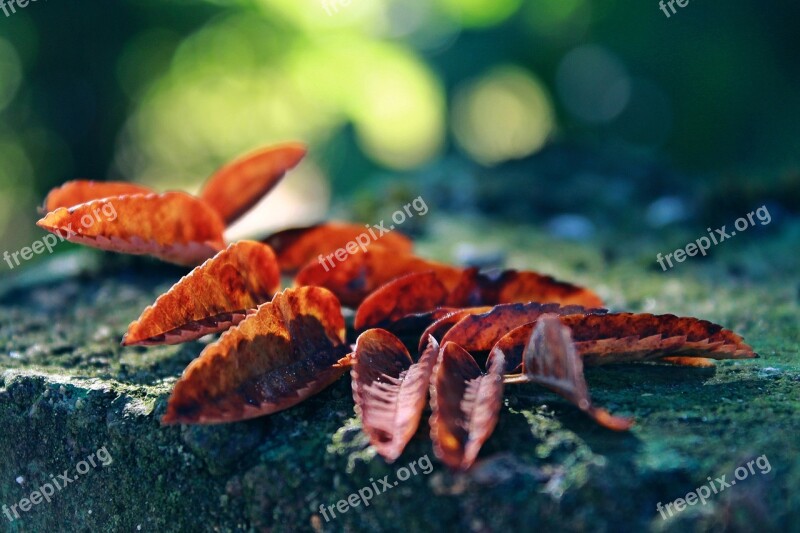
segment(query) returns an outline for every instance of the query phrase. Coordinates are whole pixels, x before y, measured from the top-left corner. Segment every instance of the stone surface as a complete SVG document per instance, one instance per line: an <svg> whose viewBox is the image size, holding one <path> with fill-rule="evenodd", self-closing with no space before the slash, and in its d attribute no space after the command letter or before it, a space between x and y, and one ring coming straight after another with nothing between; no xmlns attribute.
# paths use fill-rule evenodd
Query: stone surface
<svg viewBox="0 0 800 533"><path fill-rule="evenodd" d="M452 260L459 246L486 246L502 251L509 266L532 268L594 287L614 309L690 315L713 320L742 334L761 356L757 361L723 362L714 370L647 365L591 368L587 376L595 403L617 414L634 416L638 424L626 435L603 430L558 397L533 385L508 387L499 424L472 472L454 475L433 457L426 421L399 461L388 466L369 448L353 410L349 377L293 409L249 422L207 427L160 427L170 389L185 366L204 348L202 341L175 347L121 348L118 343L129 322L185 272L145 260L80 251L62 255L0 281L0 503L10 507L65 471L74 478L83 460L104 446L114 462L97 465L12 522L0 515L5 530L16 531L417 531L421 530L520 531L551 527L561 530L748 530L790 530L800 521L800 437L799 281L796 251L800 226L789 219L771 228L767 238L720 244L706 260L693 259L666 273L655 265L655 253L669 252L646 240L609 241L601 246L556 241L535 229L474 220L437 219L431 214L428 233L419 246L423 255ZM656 509L723 475L730 483L738 466L765 455L771 470L763 475L757 465L747 478L664 521ZM379 486L385 475L393 488L341 514L334 506L365 487ZM422 458L417 474L395 486L396 470ZM326 522L319 505L333 506L336 517ZM423 472L426 455L431 461L430 475Z"/></svg>

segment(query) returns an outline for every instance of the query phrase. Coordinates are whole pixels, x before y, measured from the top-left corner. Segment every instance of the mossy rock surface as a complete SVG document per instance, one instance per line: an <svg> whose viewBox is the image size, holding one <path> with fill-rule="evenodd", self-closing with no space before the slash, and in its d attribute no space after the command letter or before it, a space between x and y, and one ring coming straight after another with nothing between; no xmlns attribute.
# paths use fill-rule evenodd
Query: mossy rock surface
<svg viewBox="0 0 800 533"><path fill-rule="evenodd" d="M398 462L387 466L368 446L354 412L348 377L295 408L258 420L212 427L162 427L159 422L175 379L204 346L201 341L177 347L121 348L118 343L129 322L185 272L155 263L82 251L57 257L3 279L0 314L0 503L10 507L67 469L73 478L78 464L104 446L114 462L96 466L12 522L0 515L5 531L528 531L537 529L618 531L797 530L800 519L800 379L798 316L797 224L786 223L766 240L740 242L715 249L710 260L690 261L667 273L654 268L655 247L645 242L595 247L554 242L532 229L475 221L435 220L420 247L423 254L453 260L455 244L466 242L501 253L509 266L537 269L596 288L614 309L690 315L712 320L741 333L762 357L757 360L720 363L715 370L648 365L621 365L587 369L594 403L637 420L632 431L620 435L600 428L559 397L534 386L508 387L498 427L471 473L453 474L434 458L425 423ZM763 475L758 467L735 485L663 521L656 509L723 475L730 483L737 468L765 455L771 470ZM319 505L332 505L387 476L392 488L326 522ZM395 485L397 469L427 456L433 469Z"/></svg>

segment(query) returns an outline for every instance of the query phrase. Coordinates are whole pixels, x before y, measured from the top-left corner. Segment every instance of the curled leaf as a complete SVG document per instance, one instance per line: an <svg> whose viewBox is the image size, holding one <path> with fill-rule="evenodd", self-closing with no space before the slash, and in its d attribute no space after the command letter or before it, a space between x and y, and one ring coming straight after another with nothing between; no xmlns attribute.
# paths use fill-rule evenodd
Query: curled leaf
<svg viewBox="0 0 800 533"><path fill-rule="evenodd" d="M244 155L225 165L210 177L200 193L200 197L217 212L225 224L229 225L257 204L283 177L286 173L297 165L306 154L306 146L300 143L286 143L280 145L266 147Z"/></svg>
<svg viewBox="0 0 800 533"><path fill-rule="evenodd" d="M66 183L50 191L44 202L44 212L48 213L59 208L67 208L91 201L110 197L133 194L149 194L153 192L149 188L131 183L123 182L102 182L86 180L74 180Z"/></svg>
<svg viewBox="0 0 800 533"><path fill-rule="evenodd" d="M57 208L38 221L37 225L70 241L105 250L133 254L146 254L181 265L194 266L209 258L224 247L223 236L224 226L218 215L201 200L182 192L170 192L158 195L150 194L126 195L95 200L69 208Z"/></svg>
<svg viewBox="0 0 800 533"><path fill-rule="evenodd" d="M356 330L361 330L371 327L390 324L402 318L422 310L426 311L435 309L446 301L448 294L446 287L439 281L439 277L435 271L409 274L390 281L368 296L359 306L356 314L354 326Z"/></svg>
<svg viewBox="0 0 800 533"><path fill-rule="evenodd" d="M250 241L239 241L199 266L175 284L170 290L159 297L154 304L146 309L139 318L130 325L123 341L123 345L175 344L197 339L207 334L221 332L240 322L261 304L269 301L280 288L280 274L274 254L266 244Z"/></svg>
<svg viewBox="0 0 800 533"><path fill-rule="evenodd" d="M346 372L347 366L339 361L350 350L344 341L345 327L338 300L327 290L315 287L305 287L297 289L288 289L276 295L272 302L262 305L237 326L224 333L217 342L208 346L187 368L175 387L162 422L166 424L206 424L239 421L284 410L323 390Z"/></svg>
<svg viewBox="0 0 800 533"><path fill-rule="evenodd" d="M472 356L462 348L453 343L447 343L441 348L431 384L431 401L433 412L430 421L434 452L445 464L455 469L468 469L474 462L483 444L492 433L497 423L502 402L504 362L501 355L496 356L487 374L483 374Z"/></svg>
<svg viewBox="0 0 800 533"><path fill-rule="evenodd" d="M455 286L461 275L461 270L455 267L427 260L408 254L400 254L393 250L385 248L377 244L373 244L364 252L359 251L332 265L314 261L301 270L295 278L296 286L318 286L328 288L341 300L342 304L356 309L369 294L390 281L410 273L433 271L438 273L438 280L449 289Z"/></svg>
<svg viewBox="0 0 800 533"><path fill-rule="evenodd" d="M562 324L557 315L548 314L543 316L538 320L524 351L524 375L527 381L547 387L570 401L604 427L617 431L629 430L633 423L632 419L613 416L606 411L592 405L583 371L583 360L576 350L570 334L570 328ZM492 354L501 353L496 347Z"/></svg>
<svg viewBox="0 0 800 533"><path fill-rule="evenodd" d="M375 244L402 254L411 254L413 245L410 239L398 232L389 232L376 240L371 237L369 226L338 222L329 222L309 227L289 229L274 234L263 240L275 250L282 272L293 274L311 262L333 255L340 249L352 251L356 245L360 250L362 245L366 248ZM328 264L339 262L335 257L328 257Z"/></svg>
<svg viewBox="0 0 800 533"><path fill-rule="evenodd" d="M623 313L608 314L572 315L560 317L561 322L571 329L577 352L583 357L586 365L594 365L655 360L664 357L695 357L715 359L743 359L756 357L751 347L744 343L741 337L717 324L691 317L679 317L672 315L662 315ZM521 363L523 350L536 324L526 324L510 332L499 341L497 346L503 351L509 365Z"/></svg>
<svg viewBox="0 0 800 533"><path fill-rule="evenodd" d="M353 395L357 413L361 415L363 428L378 453L391 463L399 457L408 442L416 432L425 407L430 379L440 346L431 338L428 347L422 354L418 362L414 364L405 347L395 336L385 330L371 329L361 334L356 343L355 360L351 368Z"/></svg>
<svg viewBox="0 0 800 533"><path fill-rule="evenodd" d="M438 308L447 312L435 318L433 322L425 329L420 339L419 351L423 350L423 342L430 336L434 337L437 341L441 341L449 330L466 316L482 314L491 311L494 307L475 307L462 309L448 308Z"/></svg>

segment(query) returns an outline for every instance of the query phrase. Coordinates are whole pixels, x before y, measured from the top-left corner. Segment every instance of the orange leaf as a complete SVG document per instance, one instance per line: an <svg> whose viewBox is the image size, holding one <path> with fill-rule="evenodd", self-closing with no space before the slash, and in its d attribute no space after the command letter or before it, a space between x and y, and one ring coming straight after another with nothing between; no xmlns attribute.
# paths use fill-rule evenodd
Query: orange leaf
<svg viewBox="0 0 800 533"><path fill-rule="evenodd" d="M70 241L105 250L134 254L148 254L172 263L193 266L212 256L224 246L223 237L224 225L215 212L199 199L182 192L171 192L158 195L126 195L95 200L68 209L58 208L38 221L37 225Z"/></svg>
<svg viewBox="0 0 800 533"><path fill-rule="evenodd" d="M440 282L438 274L432 271L410 274L390 281L369 295L359 306L355 317L354 328L358 330L390 324L402 318L420 311L427 311L435 309L446 301L448 292L444 285Z"/></svg>
<svg viewBox="0 0 800 533"><path fill-rule="evenodd" d="M524 375L526 380L549 388L577 406L604 427L617 431L629 430L633 423L632 419L613 416L606 411L592 405L584 375L582 357L578 355L572 340L569 327L563 325L557 315L547 314L539 318L524 351ZM502 352L495 347L492 356L503 358Z"/></svg>
<svg viewBox="0 0 800 533"><path fill-rule="evenodd" d="M299 286L319 286L327 288L339 297L343 305L355 308L371 293L389 281L410 273L432 271L437 272L439 281L449 289L454 287L461 275L461 270L455 267L426 260L410 254L400 254L396 251L374 244L365 252L357 252L331 267L314 260L301 270L295 279L295 284Z"/></svg>
<svg viewBox="0 0 800 533"><path fill-rule="evenodd" d="M476 315L486 313L492 310L494 307L477 307L461 309L447 308L438 308L446 312L440 316L434 316L434 322L427 327L420 338L419 350L423 350L423 343L430 335L439 342L451 328L465 317L471 315Z"/></svg>
<svg viewBox="0 0 800 533"><path fill-rule="evenodd" d="M419 362L412 364L412 360L402 342L389 332L379 329L371 329L360 335L356 344L355 361L351 369L353 395L357 413L361 415L363 428L378 453L391 463L399 457L406 445L416 432L425 407L430 379L439 350L439 344L431 337L428 347L421 356Z"/></svg>
<svg viewBox="0 0 800 533"><path fill-rule="evenodd" d="M306 154L306 146L300 143L287 143L263 148L240 157L222 167L208 179L199 196L218 213L225 224L229 225L257 204L283 177L286 173L297 165Z"/></svg>
<svg viewBox="0 0 800 533"><path fill-rule="evenodd" d="M166 424L187 423L206 424L239 421L277 412L293 406L329 386L346 372L347 366L338 362L350 350L344 341L345 327L338 300L327 290L313 286L296 289L288 289L276 295L271 303L264 304L237 326L224 333L217 342L208 346L187 368L175 387L162 422Z"/></svg>
<svg viewBox="0 0 800 533"><path fill-rule="evenodd" d="M742 338L734 333L710 322L690 317L677 317L673 315L660 315L625 313L591 315L572 315L560 317L561 322L570 328L578 352L585 360L585 365L646 361L672 356L687 356L716 359L743 359L756 357L751 348L743 342ZM509 365L521 363L523 350L536 324L526 324L510 332L499 341L497 346L503 351Z"/></svg>
<svg viewBox="0 0 800 533"><path fill-rule="evenodd" d="M177 344L197 339L207 334L221 332L240 322L261 304L269 301L280 288L280 275L274 254L266 244L250 241L239 241L196 268L162 295L131 324L123 340L123 345Z"/></svg>
<svg viewBox="0 0 800 533"><path fill-rule="evenodd" d="M448 300L448 305L458 307L471 307L475 306L533 302L544 303L558 303L562 305L578 305L588 308L603 307L603 301L591 290L530 271L507 270L496 273L481 273L476 269L468 269Z"/></svg>
<svg viewBox="0 0 800 533"><path fill-rule="evenodd" d="M697 357L663 357L657 361L659 362L677 366L682 366L700 368L713 368L717 365L713 359Z"/></svg>
<svg viewBox="0 0 800 533"><path fill-rule="evenodd" d="M329 256L337 250L346 248L349 243L361 243L370 247L375 244L394 250L399 253L406 254L412 253L413 244L410 239L398 232L390 232L380 236L380 240L372 239L367 226L355 224L336 222L330 222L309 227L290 229L278 232L263 240L275 250L280 265L283 272L293 274L311 262L319 259L320 255ZM335 257L328 262L335 261Z"/></svg>
<svg viewBox="0 0 800 533"><path fill-rule="evenodd" d="M607 311L601 309L587 310L580 306L571 306L561 307L558 303L542 304L533 302L525 304L507 304L497 305L488 312L481 314L469 314L465 316L447 332L441 340L443 345L450 340L470 352L490 351L499 339L517 327L534 321L544 314L551 313L562 315L594 313L603 313Z"/></svg>
<svg viewBox="0 0 800 533"><path fill-rule="evenodd" d="M52 189L44 201L44 212L51 212L60 207L67 208L94 200L117 196L132 194L149 194L153 192L147 187L125 182L101 182L85 180L74 180L66 183L59 187Z"/></svg>
<svg viewBox="0 0 800 533"><path fill-rule="evenodd" d="M432 380L431 391L433 413L430 420L431 432L435 453L445 464L456 469L468 469L474 462L483 444L492 433L497 423L502 402L504 362L501 355L496 356L486 375L482 374L476 362L470 354L454 343L446 343L441 349Z"/></svg>

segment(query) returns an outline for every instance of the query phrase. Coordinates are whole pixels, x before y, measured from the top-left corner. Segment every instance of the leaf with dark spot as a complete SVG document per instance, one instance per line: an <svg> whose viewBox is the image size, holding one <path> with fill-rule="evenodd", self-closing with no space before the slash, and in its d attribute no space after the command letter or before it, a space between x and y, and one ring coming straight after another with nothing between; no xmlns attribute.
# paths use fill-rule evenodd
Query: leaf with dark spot
<svg viewBox="0 0 800 533"><path fill-rule="evenodd" d="M151 255L172 263L189 266L194 266L213 256L224 247L223 235L224 225L217 213L201 200L182 192L170 192L158 195L152 194L126 195L95 200L68 209L59 208L49 213L36 224L41 227L70 241L105 250L140 255Z"/></svg>
<svg viewBox="0 0 800 533"><path fill-rule="evenodd" d="M570 401L604 427L617 431L626 431L634 424L632 419L613 416L606 411L592 406L583 370L583 360L576 350L570 334L570 328L562 324L557 315L547 314L539 318L524 351L524 375L520 378L509 377L507 383L516 383L526 381L547 387ZM503 353L498 347L491 352L495 362L503 359Z"/></svg>
<svg viewBox="0 0 800 533"><path fill-rule="evenodd" d="M357 413L361 415L363 428L378 453L391 463L399 457L408 442L416 432L426 404L430 379L440 346L434 339L429 339L429 344L417 363L413 363L404 345L393 335L385 330L371 329L361 334L357 340L354 361L351 370L353 395Z"/></svg>
<svg viewBox="0 0 800 533"><path fill-rule="evenodd" d="M277 263L272 251L266 244L250 241L239 241L196 268L162 295L131 324L123 340L123 345L175 344L197 339L207 334L221 332L240 322L261 304L269 301L280 288L280 276Z"/></svg>
<svg viewBox="0 0 800 533"><path fill-rule="evenodd" d="M217 342L208 346L187 368L175 387L162 422L166 424L205 424L238 421L274 413L291 407L326 388L347 371L349 363L341 359L350 351L345 342L345 326L338 300L327 290L315 286L296 289L288 289L276 295L272 302L262 305L237 326L224 333Z"/></svg>
<svg viewBox="0 0 800 533"><path fill-rule="evenodd" d="M328 222L309 227L289 229L278 232L268 237L262 241L273 247L277 256L282 272L289 274L293 274L313 261L318 261L320 256L328 256L334 253L339 249L345 249L349 246L352 251L354 245L370 247L374 244L404 254L411 253L413 245L410 239L398 232L391 232L381 236L379 241L371 237L368 226L356 224L337 222ZM337 261L335 257L330 260Z"/></svg>
<svg viewBox="0 0 800 533"><path fill-rule="evenodd" d="M487 374L483 374L472 356L462 348L453 343L447 343L441 348L431 384L431 401L433 412L430 421L434 452L445 464L455 469L468 469L475 461L482 445L492 433L497 423L502 402L504 362L501 355L496 357Z"/></svg>
<svg viewBox="0 0 800 533"><path fill-rule="evenodd" d="M226 225L229 225L254 206L282 179L284 175L302 160L307 150L304 144L292 142L273 146L266 147L244 155L223 166L208 179L199 196L217 212Z"/></svg>

